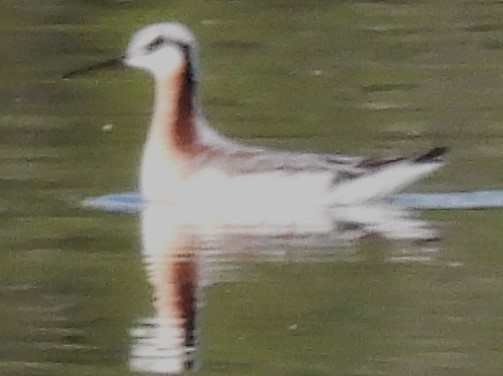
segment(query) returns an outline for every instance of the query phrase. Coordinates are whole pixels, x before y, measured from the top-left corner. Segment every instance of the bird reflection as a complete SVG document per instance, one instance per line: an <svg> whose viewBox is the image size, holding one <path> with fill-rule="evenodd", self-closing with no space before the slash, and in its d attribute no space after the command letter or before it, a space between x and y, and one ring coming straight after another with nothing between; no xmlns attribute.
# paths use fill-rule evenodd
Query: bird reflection
<svg viewBox="0 0 503 376"><path fill-rule="evenodd" d="M198 342L197 317L200 301L200 290L207 285L218 282L224 278L222 271L231 259L238 263L246 252L255 252L266 258L279 247L285 249L284 255L292 252L308 260L313 258L313 249L344 253L348 246L365 237L373 235L393 240L427 241L439 238L437 232L426 222L418 218L409 210L385 203L355 207L343 207L331 209L310 208L294 209L261 215L257 212L249 216L239 211L232 215L163 204L149 204L144 207L141 216L143 254L147 277L153 289L154 316L139 320L131 331L132 343L129 361L130 369L136 372L167 374L180 374L195 367Z"/></svg>

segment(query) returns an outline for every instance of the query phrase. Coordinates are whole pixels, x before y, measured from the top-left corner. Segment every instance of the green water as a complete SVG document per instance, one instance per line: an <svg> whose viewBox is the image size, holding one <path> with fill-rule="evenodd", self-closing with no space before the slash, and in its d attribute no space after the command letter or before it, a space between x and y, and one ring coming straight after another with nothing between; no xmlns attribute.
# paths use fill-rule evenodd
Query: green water
<svg viewBox="0 0 503 376"><path fill-rule="evenodd" d="M132 341L130 331L139 319L153 315L152 292L142 259L138 216L127 214L110 214L81 208L78 203L86 197L135 189L140 155L152 99L150 78L141 72L108 71L73 80L61 80L61 74L76 67L121 53L131 33L147 23L176 19L190 26L199 38L203 79L202 94L206 115L220 132L247 142L288 149L369 154L396 152L444 144L451 148L448 167L412 188L415 192L502 188L503 92L503 5L496 1L248 1L138 1L0 0L0 222L0 375L127 375ZM372 237L340 247L341 256L324 262L303 262L293 257L271 262L257 256L243 258L231 273L201 287L203 306L199 316L198 374L211 375L503 375L503 294L501 210L419 212L438 229L443 239L434 245L436 254L428 262L396 261L412 245Z"/></svg>

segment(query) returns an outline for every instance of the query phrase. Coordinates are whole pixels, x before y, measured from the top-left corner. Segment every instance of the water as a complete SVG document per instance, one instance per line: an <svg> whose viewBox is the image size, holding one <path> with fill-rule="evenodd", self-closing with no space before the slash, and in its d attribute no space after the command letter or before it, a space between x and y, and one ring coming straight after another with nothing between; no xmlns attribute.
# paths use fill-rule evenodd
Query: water
<svg viewBox="0 0 503 376"><path fill-rule="evenodd" d="M202 92L206 114L221 132L246 142L281 148L365 154L381 154L447 144L450 148L448 167L412 188L419 193L500 190L502 121L501 4L495 1L392 2L268 1L199 2L191 1L4 1L0 1L0 159L2 175L0 258L0 375L124 375L151 368L153 363L182 367L193 364L199 374L288 375L501 375L503 368L501 335L502 293L500 209L413 211L374 207L373 216L349 213L333 222L338 232L326 231L331 216L290 217L305 222L289 228L263 223L224 229L207 223L187 226L189 218L161 210L167 227L145 247L145 215L109 212L81 207L81 200L110 193L136 190L137 168L151 103L151 81L141 72L109 71L73 80L60 80L61 74L84 64L118 55L133 31L147 23L174 18L190 25L201 40ZM400 238L400 224L423 240ZM168 257L152 257L156 243L162 251L179 250ZM159 346L161 356L147 352Z"/></svg>

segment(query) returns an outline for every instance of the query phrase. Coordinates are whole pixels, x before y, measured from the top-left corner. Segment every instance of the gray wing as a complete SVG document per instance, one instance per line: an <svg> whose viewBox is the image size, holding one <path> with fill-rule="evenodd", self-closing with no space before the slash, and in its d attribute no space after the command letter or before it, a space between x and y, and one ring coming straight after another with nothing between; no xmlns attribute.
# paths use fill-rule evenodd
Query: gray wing
<svg viewBox="0 0 503 376"><path fill-rule="evenodd" d="M444 147L436 147L424 152L420 152L392 157L367 158L348 156L341 154L324 154L280 151L250 147L245 147L241 147L233 149L219 149L209 148L202 150L195 162L198 167L205 165L211 165L231 175L252 174L279 172L290 174L309 172L327 172L332 174L334 184L372 173L392 164L407 161L414 163L424 163L436 161L448 150Z"/></svg>
<svg viewBox="0 0 503 376"><path fill-rule="evenodd" d="M341 154L325 154L279 151L268 149L264 149L249 147L242 147L233 150L209 148L198 153L198 156L194 162L198 168L210 165L224 171L229 175L250 174L254 174L276 172L281 172L293 174L303 172L330 172L335 176L339 173L347 174L352 171L356 174L360 174L361 168L356 167L363 159L359 157L352 157Z"/></svg>

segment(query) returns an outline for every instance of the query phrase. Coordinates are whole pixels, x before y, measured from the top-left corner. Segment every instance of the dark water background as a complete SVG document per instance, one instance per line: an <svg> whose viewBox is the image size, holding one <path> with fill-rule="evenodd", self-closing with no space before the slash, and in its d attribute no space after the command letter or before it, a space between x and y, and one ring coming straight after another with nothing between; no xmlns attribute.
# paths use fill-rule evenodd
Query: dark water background
<svg viewBox="0 0 503 376"><path fill-rule="evenodd" d="M153 316L152 293L142 255L138 216L85 209L78 204L86 197L135 189L139 158L149 117L152 96L150 78L139 72L110 71L72 80L61 80L61 74L82 64L118 55L135 29L152 22L176 19L190 26L199 38L203 78L202 91L206 114L220 132L247 142L281 148L365 154L396 152L444 144L451 148L448 167L412 188L423 192L502 188L501 168L503 132L503 5L497 1L257 1L138 1L0 0L0 341L0 375L127 375L134 339L130 332L143 318ZM201 284L199 373L207 375L503 375L503 255L502 210L424 211L417 214L433 223L442 237L425 257L425 250L418 256L410 244L372 237L328 249L330 256L307 261L283 243L228 262L217 259L213 281Z"/></svg>

